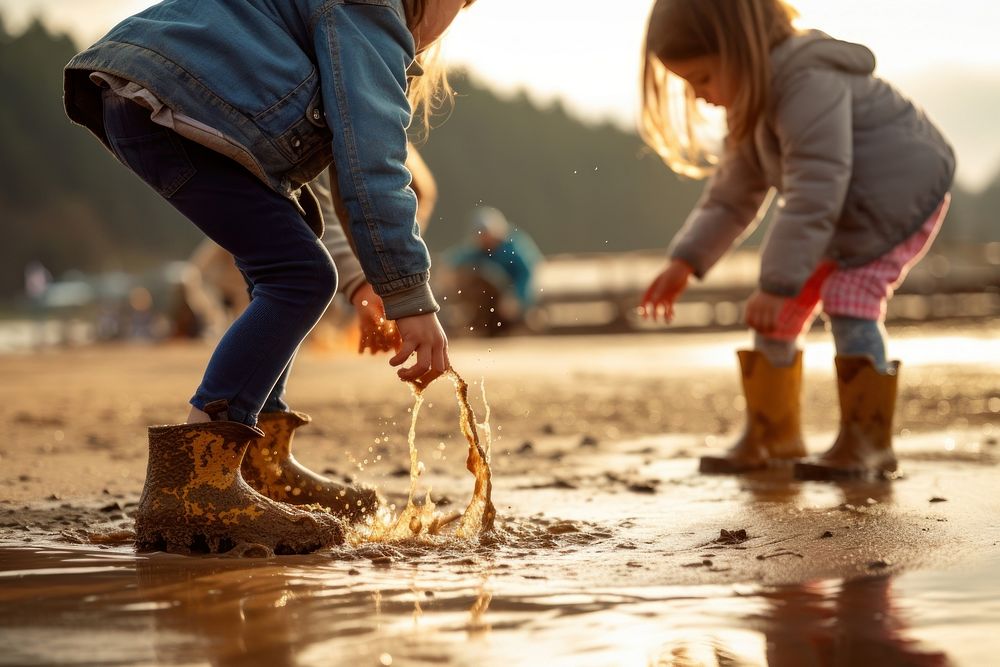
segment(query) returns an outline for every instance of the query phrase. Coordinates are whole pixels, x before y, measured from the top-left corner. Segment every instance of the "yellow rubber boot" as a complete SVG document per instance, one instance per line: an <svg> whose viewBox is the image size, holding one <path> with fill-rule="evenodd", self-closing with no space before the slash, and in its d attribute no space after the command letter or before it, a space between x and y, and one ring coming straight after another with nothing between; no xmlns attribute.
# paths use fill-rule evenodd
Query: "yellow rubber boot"
<svg viewBox="0 0 1000 667"><path fill-rule="evenodd" d="M291 411L285 412L261 413L258 419L258 427L264 433L264 437L252 442L243 461L242 472L247 482L259 492L272 499L293 504L317 504L327 508L335 515L352 522L360 520L376 511L380 501L376 490L370 487L344 485L329 479L310 470L298 462L291 453L291 444L296 429L312 421L307 414Z"/></svg>
<svg viewBox="0 0 1000 667"><path fill-rule="evenodd" d="M892 448L892 425L897 397L899 361L892 361L886 373L878 372L869 356L839 356L835 359L841 415L839 433L831 448L820 456L796 464L794 472L796 478L802 480L825 480L891 478L896 475L898 464Z"/></svg>
<svg viewBox="0 0 1000 667"><path fill-rule="evenodd" d="M221 553L235 549L246 551L248 547L260 554L259 544L274 554L298 554L307 553L343 542L343 523L325 512L307 510L271 500L249 487L240 475L240 466L247 444L261 435L258 430L237 422L221 420L203 423L149 427L149 458L145 483L135 518L136 546L139 551L165 551L184 554Z"/></svg>
<svg viewBox="0 0 1000 667"><path fill-rule="evenodd" d="M699 469L704 474L735 474L764 469L776 463L787 462L804 457L806 453L801 433L800 412L800 399L802 380L802 352L798 352L792 365L787 367L774 367L763 353L753 350L740 350L738 354L741 369L742 383L746 404L746 424L743 434L724 455L701 457Z"/></svg>

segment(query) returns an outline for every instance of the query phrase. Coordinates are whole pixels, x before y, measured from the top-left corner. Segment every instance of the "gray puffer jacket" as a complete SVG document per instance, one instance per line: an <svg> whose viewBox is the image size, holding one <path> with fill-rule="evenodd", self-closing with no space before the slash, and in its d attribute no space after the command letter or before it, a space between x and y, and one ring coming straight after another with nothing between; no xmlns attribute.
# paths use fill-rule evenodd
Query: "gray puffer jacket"
<svg viewBox="0 0 1000 667"><path fill-rule="evenodd" d="M772 51L772 91L770 105L749 141L727 148L699 203L671 244L670 255L690 263L700 278L760 219L761 208L771 187L780 194L777 211L762 250L760 289L774 295L795 296L824 257L843 267L861 266L884 254L917 231L951 189L955 168L953 149L924 113L886 82L874 76L875 58L866 47L837 40L817 30L789 37Z"/></svg>

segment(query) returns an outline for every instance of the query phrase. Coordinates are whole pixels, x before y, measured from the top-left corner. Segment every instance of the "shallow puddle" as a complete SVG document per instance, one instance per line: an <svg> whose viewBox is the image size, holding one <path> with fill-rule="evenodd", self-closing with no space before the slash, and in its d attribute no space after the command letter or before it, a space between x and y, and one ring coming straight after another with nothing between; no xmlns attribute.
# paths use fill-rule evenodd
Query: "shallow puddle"
<svg viewBox="0 0 1000 667"><path fill-rule="evenodd" d="M684 437L578 446L560 453L558 466L543 463L560 443L537 443L535 472L494 478L497 526L494 538L481 542L462 539L352 545L310 556L263 559L197 558L132 552L125 533L107 533L106 544L69 544L65 537L26 530L24 540L0 542L0 664L7 665L595 665L991 665L1000 643L993 630L1000 625L1000 522L982 517L999 516L994 459L974 456L976 434L951 433L908 438L901 442L907 476L893 484L794 484L783 470L736 479L699 476ZM442 493L468 497L468 474L438 481ZM970 454L953 461L931 456L937 450Z"/></svg>
<svg viewBox="0 0 1000 667"><path fill-rule="evenodd" d="M134 555L124 551L52 548L4 548L0 553L0 665L268 664L273 665L555 664L578 665L898 665L991 664L998 645L990 630L1000 624L1000 589L994 576L1000 561L995 558L963 572L817 581L799 585L640 585L613 587L566 578L499 576L498 567L517 568L510 554L459 558L426 557L390 567L318 556L259 561Z"/></svg>

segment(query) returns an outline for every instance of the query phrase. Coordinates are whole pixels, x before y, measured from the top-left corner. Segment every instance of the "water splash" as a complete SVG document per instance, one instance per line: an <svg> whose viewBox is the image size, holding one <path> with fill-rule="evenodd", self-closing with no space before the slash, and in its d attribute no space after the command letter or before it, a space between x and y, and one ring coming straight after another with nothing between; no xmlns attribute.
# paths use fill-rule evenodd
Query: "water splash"
<svg viewBox="0 0 1000 667"><path fill-rule="evenodd" d="M417 482L424 469L416 445L416 425L424 402L423 389L411 383L414 399L408 436L410 460L410 483L406 507L394 517L391 509L383 506L368 524L353 527L347 537L349 543L356 545L374 542L384 543L414 540L432 540L437 536L450 536L468 541L493 531L496 513L492 500L492 476L490 466L490 453L492 446L492 433L489 422L491 412L486 398L485 383L482 384L482 397L485 408L485 420L479 424L468 399L468 385L456 371L448 370L447 377L454 383L459 410L459 426L470 446L465 467L476 477L472 497L464 512L440 513L432 500L429 488L421 504L417 504ZM486 444L484 449L479 436L480 428L485 436Z"/></svg>

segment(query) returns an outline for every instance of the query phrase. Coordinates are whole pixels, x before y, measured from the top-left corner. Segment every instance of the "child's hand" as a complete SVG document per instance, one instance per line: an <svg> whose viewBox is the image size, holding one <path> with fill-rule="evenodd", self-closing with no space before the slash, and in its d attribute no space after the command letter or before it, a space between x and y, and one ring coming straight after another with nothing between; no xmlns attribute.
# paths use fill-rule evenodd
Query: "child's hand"
<svg viewBox="0 0 1000 667"><path fill-rule="evenodd" d="M765 334L774 330L777 326L780 314L788 299L784 297L769 294L756 289L747 302L745 316L747 325L755 330Z"/></svg>
<svg viewBox="0 0 1000 667"><path fill-rule="evenodd" d="M378 352L399 351L401 344L401 338L394 322L386 319L382 300L368 283L364 283L361 287L357 289L351 299L353 305L359 317L360 337L358 353L362 355L367 348L373 356Z"/></svg>
<svg viewBox="0 0 1000 667"><path fill-rule="evenodd" d="M396 322L402 341L401 350L388 362L393 366L401 366L415 351L417 356L416 363L409 367L400 369L397 373L401 380L413 382L420 387L425 387L451 367L448 355L448 341L435 313L400 318Z"/></svg>
<svg viewBox="0 0 1000 667"><path fill-rule="evenodd" d="M690 276L693 272L692 266L681 260L673 259L664 270L653 280L642 299L640 310L643 318L657 320L662 311L665 322L671 322L674 313L673 304L686 287Z"/></svg>

